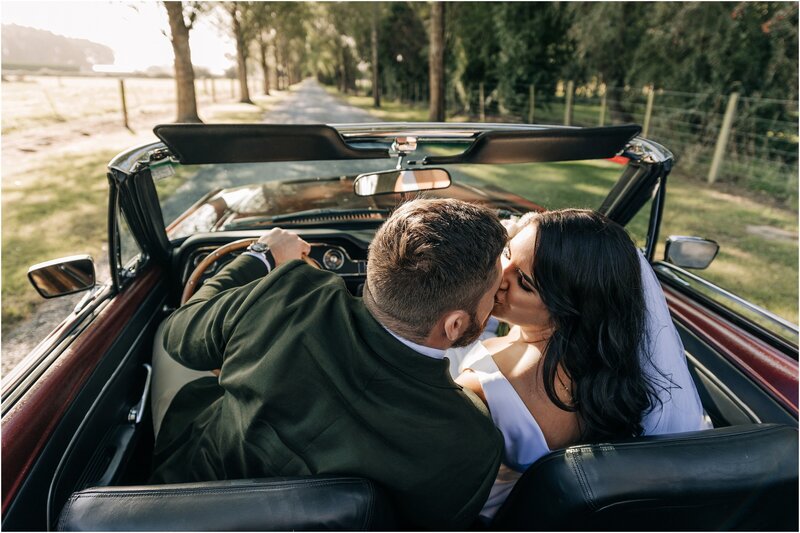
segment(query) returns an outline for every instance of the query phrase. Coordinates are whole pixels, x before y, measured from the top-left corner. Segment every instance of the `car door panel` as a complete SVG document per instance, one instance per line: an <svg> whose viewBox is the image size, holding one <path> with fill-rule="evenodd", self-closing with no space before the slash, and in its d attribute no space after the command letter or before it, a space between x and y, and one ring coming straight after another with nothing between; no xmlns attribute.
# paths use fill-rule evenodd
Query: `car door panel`
<svg viewBox="0 0 800 533"><path fill-rule="evenodd" d="M693 368L701 397L707 409L716 405L719 411L711 414L725 420L727 424L754 422L770 422L797 425L797 405L798 369L797 362L776 348L756 338L707 308L702 307L687 296L664 284L665 296L685 348L696 363Z"/></svg>
<svg viewBox="0 0 800 533"><path fill-rule="evenodd" d="M160 318L166 292L160 268L150 267L129 283L123 291L110 300L87 328L66 349L52 366L3 418L2 458L3 462L3 529L47 529L47 496L53 486L51 509L57 514L66 496L81 482L93 482L87 471L93 464L100 479L107 468L97 468L104 451L97 451L101 444L107 447L116 440L112 435L126 424L128 410L138 401L142 392L141 365L149 360L153 332ZM130 448L135 438L129 435L126 444L121 444L122 435L117 435L116 442Z"/></svg>

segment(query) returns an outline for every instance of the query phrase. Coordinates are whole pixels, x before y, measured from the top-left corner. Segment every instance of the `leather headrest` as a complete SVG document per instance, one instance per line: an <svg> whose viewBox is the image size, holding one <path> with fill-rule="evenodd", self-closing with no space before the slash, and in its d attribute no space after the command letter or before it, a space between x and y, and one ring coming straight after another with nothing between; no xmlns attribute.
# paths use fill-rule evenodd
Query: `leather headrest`
<svg viewBox="0 0 800 533"><path fill-rule="evenodd" d="M58 525L60 531L205 531L354 530L393 529L397 526L387 498L375 484L368 480L355 478L314 476L306 477L259 479L150 486L102 487L87 489L73 494L62 511Z"/></svg>
<svg viewBox="0 0 800 533"><path fill-rule="evenodd" d="M666 436L648 437L619 443L575 446L545 456L526 471L491 524L493 529L510 530L726 530L737 529L760 530L798 530L798 432L796 427L771 424L753 424Z"/></svg>

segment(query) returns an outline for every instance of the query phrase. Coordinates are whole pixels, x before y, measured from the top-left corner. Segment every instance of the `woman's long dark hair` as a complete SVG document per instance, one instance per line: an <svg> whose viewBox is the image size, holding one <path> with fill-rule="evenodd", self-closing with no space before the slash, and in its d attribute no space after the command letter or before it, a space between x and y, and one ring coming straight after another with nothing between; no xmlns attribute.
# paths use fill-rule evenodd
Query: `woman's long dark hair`
<svg viewBox="0 0 800 533"><path fill-rule="evenodd" d="M535 287L553 319L554 332L544 352L543 373L545 390L550 400L561 409L578 412L584 442L642 435L642 417L657 399L653 386L643 371L639 352L645 345L645 307L640 265L634 243L623 228L598 213L589 210L567 209L534 214L529 220L537 227L533 272ZM573 383L569 389L572 399L571 406L562 402L556 393L559 366Z"/></svg>

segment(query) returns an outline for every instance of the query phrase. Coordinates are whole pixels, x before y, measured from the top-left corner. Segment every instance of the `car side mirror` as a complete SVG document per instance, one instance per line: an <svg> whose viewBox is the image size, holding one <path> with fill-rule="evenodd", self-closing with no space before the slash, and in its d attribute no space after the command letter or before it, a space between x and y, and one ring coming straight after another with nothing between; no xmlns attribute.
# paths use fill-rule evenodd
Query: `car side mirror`
<svg viewBox="0 0 800 533"><path fill-rule="evenodd" d="M669 236L666 241L665 256L665 260L682 268L699 269L703 269L707 268L716 256L719 250L719 245L714 241L697 237L685 236Z"/></svg>
<svg viewBox="0 0 800 533"><path fill-rule="evenodd" d="M31 283L40 295L45 298L52 298L71 294L93 288L96 283L95 267L92 258L87 255L77 255L40 263L30 267L28 271L28 277Z"/></svg>
<svg viewBox="0 0 800 533"><path fill-rule="evenodd" d="M354 191L357 196L370 196L383 194L417 192L427 190L443 189L451 186L451 177L447 170L439 168L429 169L397 169L358 175L354 182Z"/></svg>

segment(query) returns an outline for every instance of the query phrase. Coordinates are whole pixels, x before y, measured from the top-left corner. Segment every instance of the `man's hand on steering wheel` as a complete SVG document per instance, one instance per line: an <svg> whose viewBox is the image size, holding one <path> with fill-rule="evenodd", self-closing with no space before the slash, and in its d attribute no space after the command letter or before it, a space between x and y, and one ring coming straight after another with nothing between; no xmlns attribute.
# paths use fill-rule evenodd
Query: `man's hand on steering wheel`
<svg viewBox="0 0 800 533"><path fill-rule="evenodd" d="M286 262L296 259L302 259L304 255L308 255L311 250L310 244L299 237L296 233L279 228L273 228L260 237L257 242L265 244L269 247L272 257L276 267Z"/></svg>

